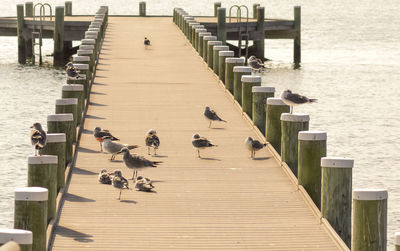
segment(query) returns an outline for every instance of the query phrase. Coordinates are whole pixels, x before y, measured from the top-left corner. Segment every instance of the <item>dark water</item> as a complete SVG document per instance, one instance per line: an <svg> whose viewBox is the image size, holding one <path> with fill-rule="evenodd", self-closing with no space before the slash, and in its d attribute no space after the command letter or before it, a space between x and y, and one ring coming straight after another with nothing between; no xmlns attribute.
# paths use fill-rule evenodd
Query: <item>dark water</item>
<svg viewBox="0 0 400 251"><path fill-rule="evenodd" d="M261 3L266 7L266 17L293 19L293 6L302 5L302 66L300 70L292 70L292 40L266 40L266 57L273 60L268 64L270 68L263 76L263 84L275 87L278 95L284 88L290 88L305 95L318 98L319 103L295 108L296 112L310 113L310 130L325 130L328 134L328 156L342 156L354 158L353 188L387 188L389 193L388 236L388 250L392 250L394 232L399 231L400 215L400 170L400 124L398 107L400 107L400 18L398 14L400 4L399 0L333 1L304 1L274 0ZM62 71L49 68L21 67L16 62L17 58L16 39L0 37L0 93L2 94L0 110L0 130L3 134L0 144L0 165L2 169L3 177L0 181L0 226L11 227L13 215L13 189L26 184L27 155L33 152L28 139L30 125L36 121L45 123L47 114L53 113L55 99L60 97L60 87L65 81ZM147 14L172 14L173 7L184 7L191 15L212 15L214 1L156 1L147 1ZM123 0L113 1L73 1L73 14L93 14L99 5L110 5L110 14L138 14L138 1ZM0 10L0 16L8 16L15 15L15 1L5 0ZM253 1L222 1L225 7L234 4L245 4L251 8ZM52 52L52 43L48 40L45 48L47 55ZM63 1L48 1L53 5L63 5Z"/></svg>

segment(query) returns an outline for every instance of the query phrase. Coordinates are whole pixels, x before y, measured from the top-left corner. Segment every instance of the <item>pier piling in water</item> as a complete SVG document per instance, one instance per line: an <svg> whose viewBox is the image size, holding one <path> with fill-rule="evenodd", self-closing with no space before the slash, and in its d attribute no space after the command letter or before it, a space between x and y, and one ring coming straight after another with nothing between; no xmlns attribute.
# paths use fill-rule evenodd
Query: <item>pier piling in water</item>
<svg viewBox="0 0 400 251"><path fill-rule="evenodd" d="M327 133L323 131L300 131L298 134L298 184L303 186L317 207L321 210L321 158L326 157L327 149Z"/></svg>
<svg viewBox="0 0 400 251"><path fill-rule="evenodd" d="M243 113L246 113L251 119L252 117L252 110L253 102L252 98L253 98L252 92L252 88L255 86L261 86L261 76L244 75L241 77L242 87L242 109Z"/></svg>
<svg viewBox="0 0 400 251"><path fill-rule="evenodd" d="M395 251L400 251L400 232L396 232L395 235L395 242L394 240L395 247Z"/></svg>
<svg viewBox="0 0 400 251"><path fill-rule="evenodd" d="M275 89L274 87L260 86L255 86L253 87L252 88L252 117L254 125L258 128L263 135L265 135L266 121L266 113L267 99L273 97L274 97Z"/></svg>
<svg viewBox="0 0 400 251"><path fill-rule="evenodd" d="M25 2L25 17L33 17L33 2Z"/></svg>
<svg viewBox="0 0 400 251"><path fill-rule="evenodd" d="M253 5L253 19L257 19L257 9L260 5L261 4L255 3Z"/></svg>
<svg viewBox="0 0 400 251"><path fill-rule="evenodd" d="M204 36L203 39L203 60L208 63L208 58L209 54L208 49L208 42L211 41L216 41L217 39L217 37L215 36Z"/></svg>
<svg viewBox="0 0 400 251"><path fill-rule="evenodd" d="M24 187L22 188L16 188L14 191L15 198L14 213L14 229L22 229L31 231L33 235L32 238L32 251L46 251L46 234L47 226L48 194L48 189L41 187Z"/></svg>
<svg viewBox="0 0 400 251"><path fill-rule="evenodd" d="M34 156L32 155L28 157L28 181L27 183L28 187L45 187L48 191L47 216L47 222L48 224L52 218L53 220L56 216L56 208L57 186L57 179L58 157L55 155L50 155Z"/></svg>
<svg viewBox="0 0 400 251"><path fill-rule="evenodd" d="M78 99L77 112L77 121L82 121L82 115L84 108L85 104L84 87L83 85L79 84L67 84L62 86L62 98L76 98Z"/></svg>
<svg viewBox="0 0 400 251"><path fill-rule="evenodd" d="M72 16L72 1L66 1L65 4L65 16Z"/></svg>
<svg viewBox="0 0 400 251"><path fill-rule="evenodd" d="M281 160L287 164L292 171L295 176L298 177L298 133L301 131L307 131L309 128L309 119L310 121L309 115L305 114L298 114L283 113L281 116L281 134L282 132L281 141Z"/></svg>
<svg viewBox="0 0 400 251"><path fill-rule="evenodd" d="M226 50L222 51L219 51L218 54L219 59L218 60L218 74L219 78L224 84L225 86L225 63L226 65L225 59L229 57L234 57L234 51Z"/></svg>
<svg viewBox="0 0 400 251"><path fill-rule="evenodd" d="M222 42L220 41L208 41L207 44L207 63L209 68L212 69L213 69L213 47L218 45L222 45Z"/></svg>
<svg viewBox="0 0 400 251"><path fill-rule="evenodd" d="M229 57L225 58L225 78L224 76L225 82L225 86L228 91L232 94L234 94L234 77L233 68L237 66L243 66L245 62L245 59L243 58L242 58Z"/></svg>
<svg viewBox="0 0 400 251"><path fill-rule="evenodd" d="M321 214L323 218L327 219L332 227L346 244L350 248L351 246L351 216L352 210L351 211L352 202L352 170L354 163L354 159L334 157L323 157L321 160Z"/></svg>
<svg viewBox="0 0 400 251"><path fill-rule="evenodd" d="M139 2L139 16L143 16L142 17L146 16L146 2L142 1L143 2Z"/></svg>
<svg viewBox="0 0 400 251"><path fill-rule="evenodd" d="M25 40L23 32L24 28L24 5L22 4L18 4L17 7L17 26L18 46L18 63L22 64L26 64L26 56L27 58Z"/></svg>
<svg viewBox="0 0 400 251"><path fill-rule="evenodd" d="M214 17L217 17L218 15L218 8L222 7L221 6L221 2L214 2Z"/></svg>
<svg viewBox="0 0 400 251"><path fill-rule="evenodd" d="M75 135L76 127L74 126L74 122L73 115L71 114L54 114L52 115L48 115L47 118L47 124L48 132L51 133L65 133L66 135L66 160L67 164L72 161L73 157L73 142L75 142L76 134Z"/></svg>
<svg viewBox="0 0 400 251"><path fill-rule="evenodd" d="M264 61L265 53L265 43L264 34L265 12L265 8L263 7L258 6L257 9L257 23L256 30L262 35L259 39L254 41L255 51L255 56L260 59Z"/></svg>
<svg viewBox="0 0 400 251"><path fill-rule="evenodd" d="M64 7L62 6L56 6L55 9L55 16L54 33L53 37L54 41L53 60L53 65L56 66L63 66L65 65L64 52Z"/></svg>
<svg viewBox="0 0 400 251"><path fill-rule="evenodd" d="M242 105L242 86L241 77L244 75L251 75L252 71L251 67L245 66L234 66L233 69L233 94L236 101L241 105Z"/></svg>
<svg viewBox="0 0 400 251"><path fill-rule="evenodd" d="M227 35L226 28L226 8L223 8L221 7L217 9L218 13L217 18L217 36L218 40L222 42L224 44L226 44Z"/></svg>
<svg viewBox="0 0 400 251"><path fill-rule="evenodd" d="M281 155L281 135L282 137L281 128L281 114L290 112L290 107L283 102L281 98L268 98L267 101L266 122L265 135L266 139L274 148L277 153Z"/></svg>
<svg viewBox="0 0 400 251"><path fill-rule="evenodd" d="M20 251L32 251L32 245L33 237L32 232L28 230L18 229L6 229L2 228L4 229L0 229L0 246L2 246L7 243L11 241L12 241L18 244L20 248Z"/></svg>
<svg viewBox="0 0 400 251"><path fill-rule="evenodd" d="M300 66L301 60L301 6L295 6L294 9L294 27L296 31L296 36L294 40L294 46L293 50L294 54L294 60L295 68L297 68Z"/></svg>

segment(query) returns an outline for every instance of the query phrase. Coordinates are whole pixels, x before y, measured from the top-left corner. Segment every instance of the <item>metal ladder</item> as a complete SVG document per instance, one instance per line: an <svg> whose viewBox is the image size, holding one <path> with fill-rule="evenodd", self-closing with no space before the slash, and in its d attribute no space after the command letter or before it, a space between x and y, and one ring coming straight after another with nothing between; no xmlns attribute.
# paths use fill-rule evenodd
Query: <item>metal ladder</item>
<svg viewBox="0 0 400 251"><path fill-rule="evenodd" d="M246 5L234 5L230 7L229 12L229 23L231 23L232 22L231 17L232 17L231 13L233 8L237 8L236 19L236 20L239 24L238 41L239 58L242 54L242 49L246 50L245 51L245 62L247 66L249 37L248 29L249 15L249 11ZM246 11L246 22L245 29L246 30L242 31L242 6ZM244 48L242 45L242 40L245 40Z"/></svg>
<svg viewBox="0 0 400 251"><path fill-rule="evenodd" d="M46 17L45 6L48 6L50 11L50 20L52 20L52 10L51 6L47 3L41 4L43 3L38 3L34 5L33 12L33 22L32 43L32 64L35 64L35 57L36 55L35 50L35 46L39 46L39 54L38 52L39 58L39 65L42 65L42 35L43 21ZM40 6L40 17L39 15L40 24L39 31L36 31L36 24L35 20L36 18L35 11L37 6ZM36 42L36 40L37 39L40 41Z"/></svg>

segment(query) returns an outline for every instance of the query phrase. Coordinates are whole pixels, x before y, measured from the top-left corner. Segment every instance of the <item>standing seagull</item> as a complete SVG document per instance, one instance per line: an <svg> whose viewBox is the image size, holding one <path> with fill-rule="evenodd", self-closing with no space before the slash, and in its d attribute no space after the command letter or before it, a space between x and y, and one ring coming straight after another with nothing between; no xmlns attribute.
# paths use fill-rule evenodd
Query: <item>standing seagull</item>
<svg viewBox="0 0 400 251"><path fill-rule="evenodd" d="M135 177L137 177L137 170L149 167L157 167L158 164L163 163L160 161L151 161L141 156L135 155L131 155L128 148L124 147L119 153L124 153L123 160L125 164L129 169L133 169L132 181L133 179L135 182Z"/></svg>
<svg viewBox="0 0 400 251"><path fill-rule="evenodd" d="M251 56L248 60L249 66L253 69L251 70L261 72L262 70L266 69L266 68L263 62L259 59L254 56Z"/></svg>
<svg viewBox="0 0 400 251"><path fill-rule="evenodd" d="M255 152L265 147L266 145L267 144L263 144L257 140L254 140L250 137L249 137L245 139L245 144L249 151L251 151L251 158L254 158L255 156Z"/></svg>
<svg viewBox="0 0 400 251"><path fill-rule="evenodd" d="M116 155L119 154L122 148L126 148L130 150L133 149L140 147L138 145L134 145L122 144L116 143L112 141L112 137L110 136L104 136L103 139L103 147L105 151L111 154L111 156L110 161L115 160Z"/></svg>
<svg viewBox="0 0 400 251"><path fill-rule="evenodd" d="M79 69L75 66L74 65L72 62L68 62L66 65L66 72L68 77L72 79L78 79L82 77L78 74L80 73Z"/></svg>
<svg viewBox="0 0 400 251"><path fill-rule="evenodd" d="M98 176L98 179L99 183L104 184L112 184L112 180L110 176L110 172L109 174L106 169L102 169Z"/></svg>
<svg viewBox="0 0 400 251"><path fill-rule="evenodd" d="M209 128L210 128L212 121L215 121L228 122L224 120L219 117L214 110L211 110L210 107L206 106L205 108L204 115L210 122L209 124Z"/></svg>
<svg viewBox="0 0 400 251"><path fill-rule="evenodd" d="M144 40L144 44L146 47L151 45L150 42L149 38L148 40L147 37L145 37Z"/></svg>
<svg viewBox="0 0 400 251"><path fill-rule="evenodd" d="M150 147L153 147L154 151L154 155L158 155L156 153L156 151L160 145L160 141L158 136L156 134L158 133L153 129L151 129L147 132L145 141L147 148L148 146L148 155L150 155Z"/></svg>
<svg viewBox="0 0 400 251"><path fill-rule="evenodd" d="M119 191L120 191L118 200L120 200L121 194L123 189L129 189L128 182L123 176L122 178L122 172L119 170L115 170L114 172L114 176L112 180L112 184L114 188L119 189Z"/></svg>
<svg viewBox="0 0 400 251"><path fill-rule="evenodd" d="M200 137L200 135L196 133L196 134L193 135L192 140L192 145L196 148L197 148L198 153L198 157L201 158L199 149L204 149L210 147L218 146L213 144L210 141L203 137Z"/></svg>
<svg viewBox="0 0 400 251"><path fill-rule="evenodd" d="M103 137L106 136L110 136L112 141L119 140L119 139L115 137L107 130L102 130L100 127L96 127L93 134L96 140L100 142L101 152L103 151L102 147Z"/></svg>
<svg viewBox="0 0 400 251"><path fill-rule="evenodd" d="M288 89L287 89L282 92L281 97L282 101L286 104L290 106L290 112L292 115L293 111L293 106L299 105L307 103L312 103L317 101L317 99L311 99L296 93L292 93L292 91Z"/></svg>
<svg viewBox="0 0 400 251"><path fill-rule="evenodd" d="M46 145L47 141L47 137L46 133L42 128L42 127L40 123L35 123L30 127L32 128L30 136L31 143L34 147L35 145L35 156L37 156L39 150L40 150Z"/></svg>

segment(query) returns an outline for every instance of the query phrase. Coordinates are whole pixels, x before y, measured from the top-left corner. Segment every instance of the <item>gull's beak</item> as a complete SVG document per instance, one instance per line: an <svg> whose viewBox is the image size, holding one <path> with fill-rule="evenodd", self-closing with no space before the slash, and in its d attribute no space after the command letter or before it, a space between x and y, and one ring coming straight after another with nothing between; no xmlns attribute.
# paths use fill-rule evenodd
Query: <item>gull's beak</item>
<svg viewBox="0 0 400 251"><path fill-rule="evenodd" d="M30 125L30 128L34 128L33 124L31 127Z"/></svg>

